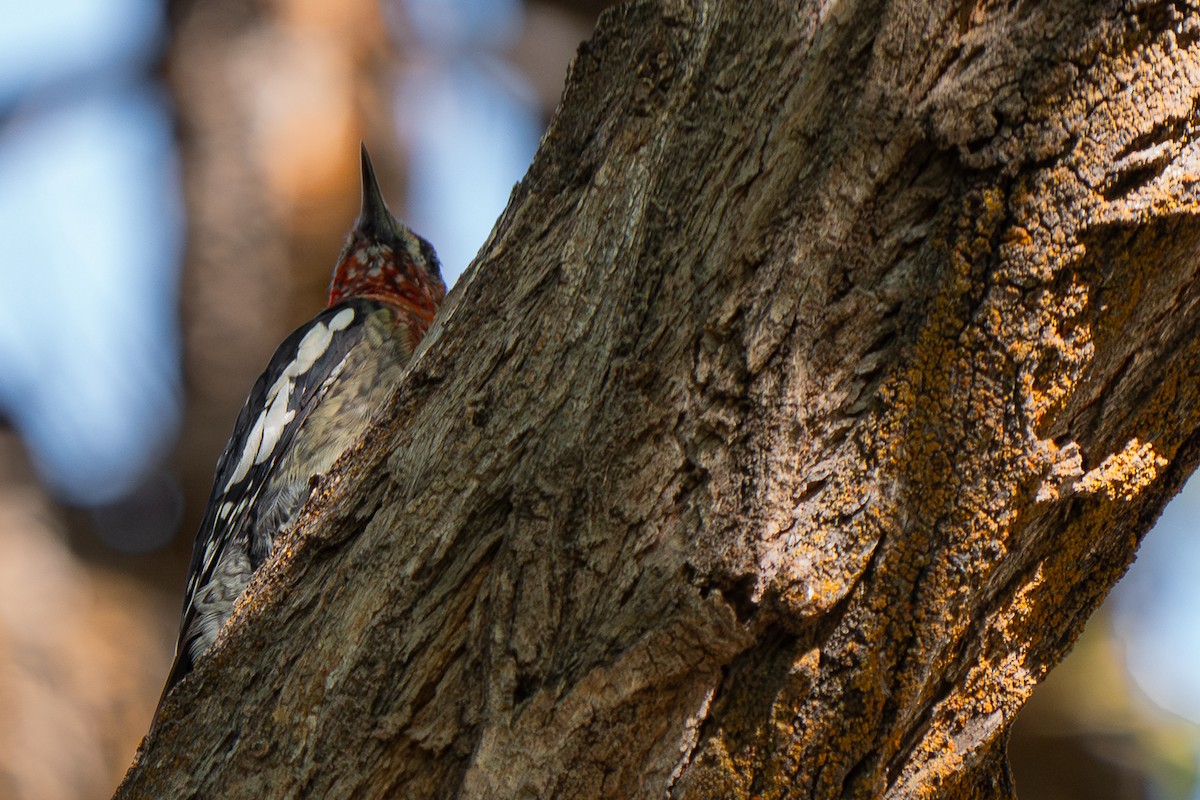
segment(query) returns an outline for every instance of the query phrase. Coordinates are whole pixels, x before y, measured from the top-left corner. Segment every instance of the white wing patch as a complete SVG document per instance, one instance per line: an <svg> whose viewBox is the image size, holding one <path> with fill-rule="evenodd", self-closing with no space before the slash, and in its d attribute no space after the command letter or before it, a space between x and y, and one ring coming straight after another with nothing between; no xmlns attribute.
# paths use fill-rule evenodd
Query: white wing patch
<svg viewBox="0 0 1200 800"><path fill-rule="evenodd" d="M350 325L354 318L355 312L353 308L345 308L333 317L328 324L331 331L341 331Z"/></svg>
<svg viewBox="0 0 1200 800"><path fill-rule="evenodd" d="M305 335L300 342L295 359L284 371L280 380L306 372L327 349L332 337L332 332L327 324L321 322L314 325Z"/></svg>
<svg viewBox="0 0 1200 800"><path fill-rule="evenodd" d="M259 413L247 437L238 461L223 490L227 492L232 486L245 478L253 465L260 464L269 458L296 412L289 407L296 379L308 371L328 349L334 332L344 330L354 321L355 313L354 308L345 308L337 313L328 323L320 322L307 331L298 345L295 357L282 372L266 394L265 407Z"/></svg>
<svg viewBox="0 0 1200 800"><path fill-rule="evenodd" d="M282 435L285 427L295 417L295 410L288 408L292 385L289 381L280 390L275 396L265 414L262 440L254 464L260 464L268 458Z"/></svg>
<svg viewBox="0 0 1200 800"><path fill-rule="evenodd" d="M206 543L203 561L205 565L211 564L216 551L217 541L211 539ZM195 580L195 576L193 576L192 584Z"/></svg>
<svg viewBox="0 0 1200 800"><path fill-rule="evenodd" d="M236 467L225 487L226 492L233 485L245 477L256 456L261 443L264 419L261 413L247 436L243 451Z"/></svg>
<svg viewBox="0 0 1200 800"><path fill-rule="evenodd" d="M359 301L321 315L289 336L273 356L238 417L234 435L218 462L217 476L227 476L222 488L214 490L194 548L187 584L181 630L169 684L177 682L212 643L254 570L253 558L260 560L269 553L284 512L281 499L286 493L288 503L302 496L306 481L293 486L290 476L280 472L278 485L272 483L273 470L288 468L282 450L299 435L302 421L346 366L346 358L369 332L352 330L352 326L365 320L381 306L373 301ZM317 428L329 423L322 417ZM296 513L289 505L285 513Z"/></svg>

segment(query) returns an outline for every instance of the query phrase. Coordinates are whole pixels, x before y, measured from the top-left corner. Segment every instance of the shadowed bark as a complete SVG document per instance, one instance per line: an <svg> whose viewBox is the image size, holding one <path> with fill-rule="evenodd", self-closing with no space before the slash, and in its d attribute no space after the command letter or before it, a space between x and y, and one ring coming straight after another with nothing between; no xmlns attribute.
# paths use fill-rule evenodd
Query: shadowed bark
<svg viewBox="0 0 1200 800"><path fill-rule="evenodd" d="M117 797L996 797L1012 794L1002 746L1014 715L1130 561L1141 536L1196 463L1200 227L1195 102L1200 93L1200 11L1187 3L870 1L759 3L660 0L608 12L575 63L558 115L475 267L456 289L398 391L389 418L325 485L208 658L174 695Z"/></svg>

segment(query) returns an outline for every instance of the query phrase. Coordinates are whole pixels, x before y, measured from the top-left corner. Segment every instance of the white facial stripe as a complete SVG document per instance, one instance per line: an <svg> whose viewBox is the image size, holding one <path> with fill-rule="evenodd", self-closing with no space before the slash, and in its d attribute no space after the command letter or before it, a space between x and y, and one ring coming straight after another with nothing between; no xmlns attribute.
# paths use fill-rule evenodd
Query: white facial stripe
<svg viewBox="0 0 1200 800"><path fill-rule="evenodd" d="M421 259L420 256L420 247L417 238L406 231L402 235L402 239L404 243L405 249L414 263L419 263Z"/></svg>

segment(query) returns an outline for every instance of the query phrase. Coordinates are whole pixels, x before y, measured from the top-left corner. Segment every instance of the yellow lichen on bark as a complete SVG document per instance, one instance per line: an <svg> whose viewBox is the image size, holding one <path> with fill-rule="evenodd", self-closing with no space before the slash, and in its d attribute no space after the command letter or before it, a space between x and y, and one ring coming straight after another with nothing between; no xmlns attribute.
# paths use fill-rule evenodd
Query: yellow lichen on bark
<svg viewBox="0 0 1200 800"><path fill-rule="evenodd" d="M1085 494L1101 494L1111 500L1131 501L1158 476L1161 469L1167 465L1167 459L1156 454L1152 442L1141 443L1136 438L1130 440L1122 450L1107 457L1100 465L1084 474L1075 485L1076 490Z"/></svg>

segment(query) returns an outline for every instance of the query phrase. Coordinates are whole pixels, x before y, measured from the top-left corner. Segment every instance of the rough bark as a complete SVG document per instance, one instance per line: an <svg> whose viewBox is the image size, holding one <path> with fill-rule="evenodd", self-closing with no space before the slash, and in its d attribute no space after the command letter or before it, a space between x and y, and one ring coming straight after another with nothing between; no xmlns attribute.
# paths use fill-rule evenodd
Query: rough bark
<svg viewBox="0 0 1200 800"><path fill-rule="evenodd" d="M559 114L474 269L457 288L397 393L390 417L327 483L206 662L177 691L117 797L997 797L1012 793L1002 746L1013 716L1132 558L1139 538L1197 462L1200 269L1195 101L1200 94L1199 11L1189 3L875 0L788 3L660 0L609 12L575 62Z"/></svg>

